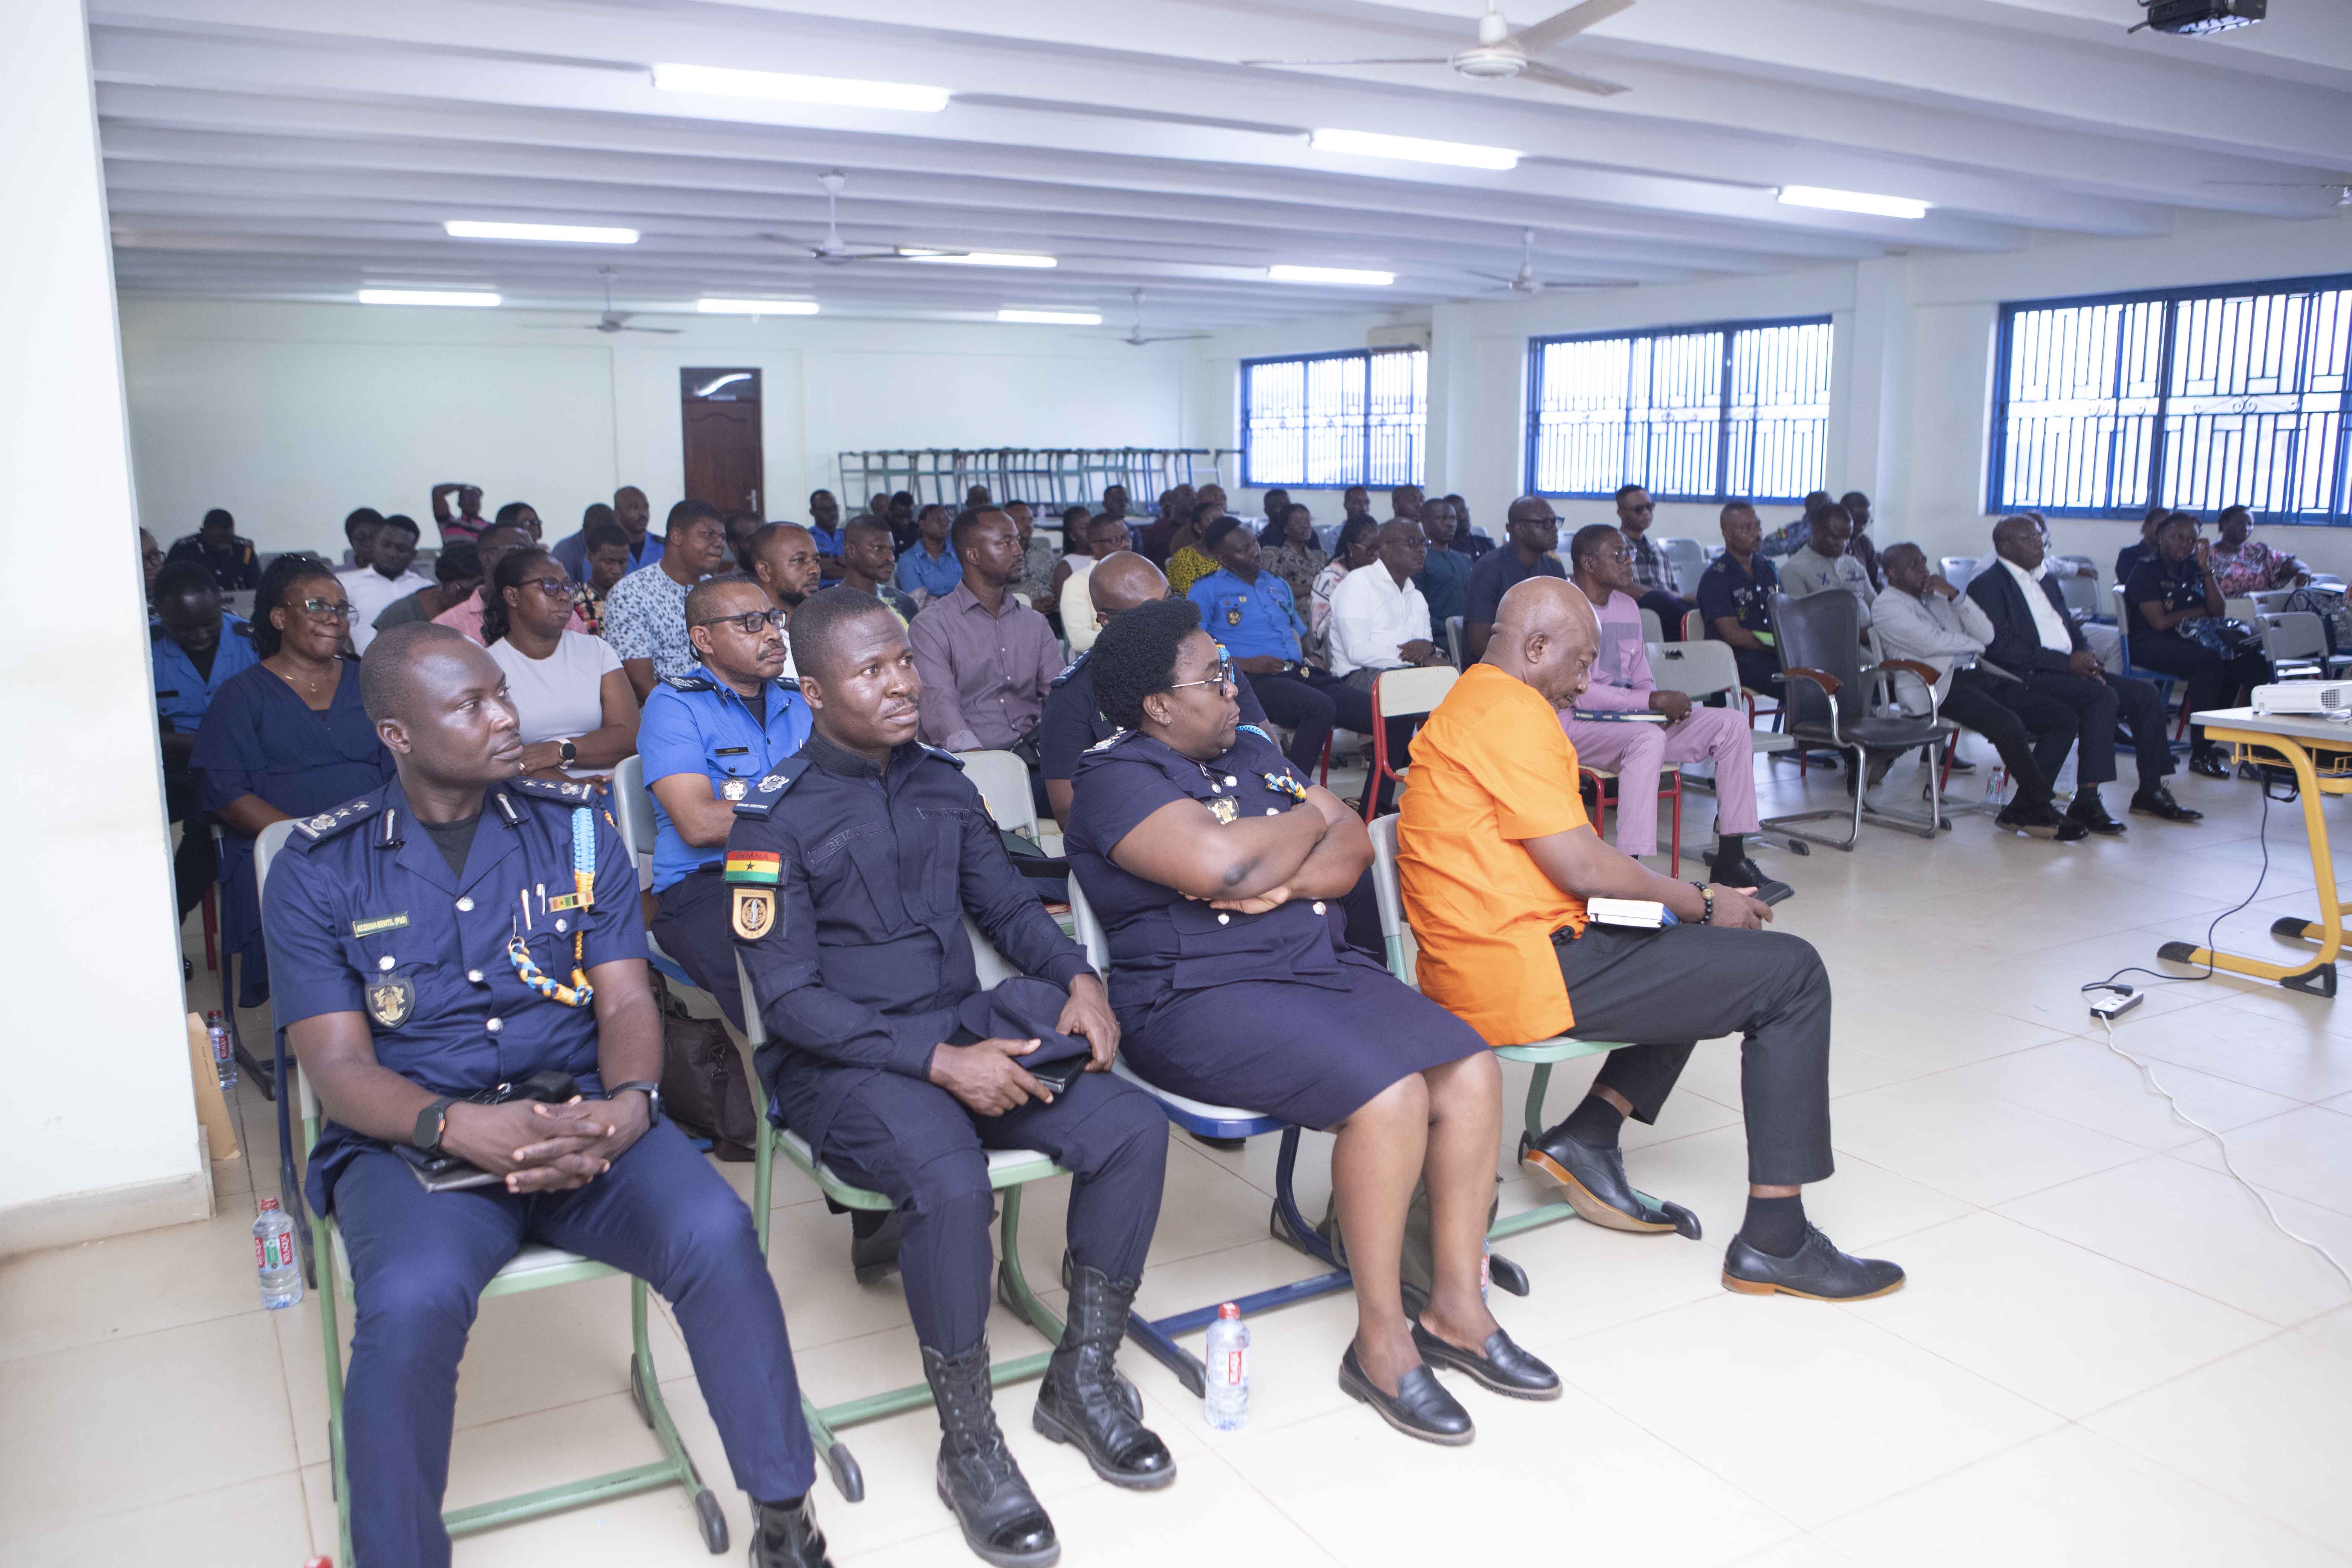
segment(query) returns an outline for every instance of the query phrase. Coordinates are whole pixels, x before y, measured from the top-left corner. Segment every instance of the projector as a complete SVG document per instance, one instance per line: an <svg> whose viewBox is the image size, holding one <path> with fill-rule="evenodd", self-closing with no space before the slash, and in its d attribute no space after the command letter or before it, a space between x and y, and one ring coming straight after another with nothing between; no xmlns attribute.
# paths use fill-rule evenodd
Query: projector
<svg viewBox="0 0 2352 1568"><path fill-rule="evenodd" d="M2268 0L2140 0L2147 14L2145 20L2128 31L2137 31L2143 26L2175 36L2202 36L2255 23L2265 18Z"/></svg>
<svg viewBox="0 0 2352 1568"><path fill-rule="evenodd" d="M2352 721L2352 683L2319 680L2256 685L2252 694L2252 708L2257 716L2283 714L2313 715Z"/></svg>

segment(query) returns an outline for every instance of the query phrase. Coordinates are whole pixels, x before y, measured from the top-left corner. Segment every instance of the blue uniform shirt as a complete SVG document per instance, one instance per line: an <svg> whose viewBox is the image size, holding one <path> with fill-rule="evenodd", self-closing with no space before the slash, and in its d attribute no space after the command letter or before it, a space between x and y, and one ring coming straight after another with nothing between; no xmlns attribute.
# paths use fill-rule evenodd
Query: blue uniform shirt
<svg viewBox="0 0 2352 1568"><path fill-rule="evenodd" d="M151 651L159 717L167 721L173 733L195 733L215 694L227 680L259 662L247 621L225 612L209 676L200 674L191 656L158 626L151 630Z"/></svg>
<svg viewBox="0 0 2352 1568"><path fill-rule="evenodd" d="M577 933L583 967L646 955L635 870L602 795L593 784L516 778L489 787L463 874L453 875L435 841L416 824L398 779L331 810L300 819L271 868L264 909L277 1026L323 1015L357 1011L367 1020L379 1065L439 1094L469 1095L546 1068L569 1073L593 1093L598 1038L593 1006L571 1007L541 995L522 982L508 949L517 936L544 975L569 984ZM312 1157L307 1196L322 1210L343 1164L373 1142L330 1121ZM559 902L574 897L575 811L585 806L593 827L593 901L586 910Z"/></svg>
<svg viewBox="0 0 2352 1568"><path fill-rule="evenodd" d="M1697 603L1707 626L1707 637L1716 638L1715 621L1729 616L1747 632L1770 635L1769 598L1780 587L1776 566L1760 553L1754 557L1754 572L1744 571L1727 552L1711 563L1702 576L1697 590Z"/></svg>
<svg viewBox="0 0 2352 1568"><path fill-rule="evenodd" d="M943 546L941 553L936 560L929 555L920 540L899 557L894 578L895 586L905 592L923 591L935 599L951 594L962 579L962 568L951 546Z"/></svg>
<svg viewBox="0 0 2352 1568"><path fill-rule="evenodd" d="M1201 609L1203 627L1236 658L1269 656L1297 662L1301 657L1300 636L1304 631L1289 585L1271 573L1261 571L1255 583L1246 583L1228 570L1221 568L1194 583L1186 596Z"/></svg>
<svg viewBox="0 0 2352 1568"><path fill-rule="evenodd" d="M696 772L709 778L715 799L740 801L807 741L811 727L809 711L796 687L781 678L769 687L763 724L741 696L698 663L688 676L662 678L648 696L641 717L637 742L648 791L658 779ZM656 794L654 806L657 827L652 889L657 893L691 873L723 863L724 846L699 847L687 844Z"/></svg>

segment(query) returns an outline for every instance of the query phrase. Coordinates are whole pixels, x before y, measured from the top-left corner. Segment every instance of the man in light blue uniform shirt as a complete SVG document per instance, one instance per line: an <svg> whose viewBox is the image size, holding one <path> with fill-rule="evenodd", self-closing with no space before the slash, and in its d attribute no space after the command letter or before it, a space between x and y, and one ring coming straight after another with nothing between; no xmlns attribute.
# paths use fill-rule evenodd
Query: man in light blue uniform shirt
<svg viewBox="0 0 2352 1568"><path fill-rule="evenodd" d="M893 583L904 593L926 595L925 602L951 595L962 579L962 563L950 542L952 518L946 508L936 503L923 508L918 517L919 539L899 556Z"/></svg>
<svg viewBox="0 0 2352 1568"><path fill-rule="evenodd" d="M183 560L162 566L151 593L155 621L151 629L151 652L170 820L183 822L183 837L173 860L179 912L184 919L216 879L217 868L208 818L196 809L197 784L189 765L196 731L221 685L258 661L247 621L223 611L213 574L201 563Z"/></svg>
<svg viewBox="0 0 2352 1568"><path fill-rule="evenodd" d="M1269 719L1294 731L1286 757L1304 773L1317 768L1334 723L1368 734L1371 721L1369 694L1305 662L1300 639L1306 629L1287 583L1260 567L1261 551L1255 532L1232 517L1212 524L1202 537L1202 548L1220 563L1220 569L1194 583L1186 596L1201 609L1204 629L1225 647L1250 679Z"/></svg>
<svg viewBox="0 0 2352 1568"><path fill-rule="evenodd" d="M781 679L785 664L785 616L757 581L739 573L703 581L686 596L687 632L699 661L688 675L661 677L649 695L639 722L638 746L657 825L653 886L658 907L651 929L655 941L743 1027L727 889L721 875L734 807L803 743L811 730L809 711L794 683Z"/></svg>

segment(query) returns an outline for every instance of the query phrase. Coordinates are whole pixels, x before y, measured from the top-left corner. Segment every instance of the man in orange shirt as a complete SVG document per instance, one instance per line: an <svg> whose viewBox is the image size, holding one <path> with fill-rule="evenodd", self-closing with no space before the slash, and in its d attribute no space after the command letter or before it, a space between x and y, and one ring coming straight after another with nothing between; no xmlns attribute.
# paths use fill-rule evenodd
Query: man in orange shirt
<svg viewBox="0 0 2352 1568"><path fill-rule="evenodd" d="M1466 672L1419 733L1399 829L1399 865L1406 913L1419 944L1419 986L1497 1046L1568 1037L1633 1043L1609 1053L1586 1100L1523 1152L1523 1161L1554 1178L1582 1217L1622 1231L1699 1233L1696 1218L1631 1188L1618 1140L1626 1115L1652 1123L1697 1041L1740 1032L1751 1185L1743 1227L1727 1247L1722 1282L1736 1291L1847 1300L1887 1293L1905 1281L1900 1267L1843 1254L1805 1219L1800 1186L1832 1174L1827 1079L1832 989L1818 953L1801 938L1761 931L1771 911L1747 889L1664 879L1607 845L1592 831L1578 795L1576 754L1556 716L1585 689L1600 631L1590 604L1565 581L1535 576L1507 592L1484 660ZM1588 923L1586 900L1598 897L1662 902L1679 923L1654 930Z"/></svg>

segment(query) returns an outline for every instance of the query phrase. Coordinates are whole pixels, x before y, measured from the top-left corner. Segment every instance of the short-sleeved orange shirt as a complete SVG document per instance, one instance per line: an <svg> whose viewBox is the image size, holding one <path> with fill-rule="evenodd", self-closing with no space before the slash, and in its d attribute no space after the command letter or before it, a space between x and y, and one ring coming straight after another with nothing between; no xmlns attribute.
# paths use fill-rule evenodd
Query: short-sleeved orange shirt
<svg viewBox="0 0 2352 1568"><path fill-rule="evenodd" d="M1424 994L1454 1013L1494 1046L1522 1044L1554 1037L1574 1020L1550 934L1565 925L1581 932L1587 918L1583 902L1555 887L1521 842L1572 829L1589 822L1579 794L1577 756L1554 710L1533 688L1492 666L1480 664L1466 671L1415 737L1399 828L1399 866L1405 912L1419 947L1418 982Z"/></svg>

